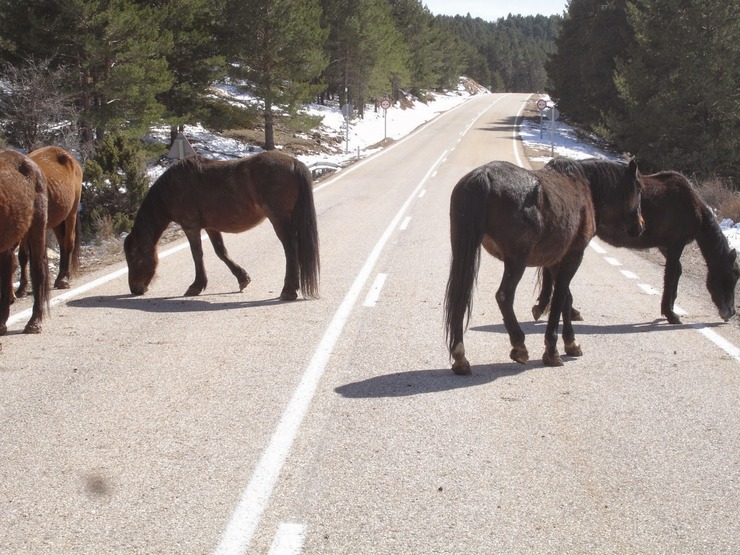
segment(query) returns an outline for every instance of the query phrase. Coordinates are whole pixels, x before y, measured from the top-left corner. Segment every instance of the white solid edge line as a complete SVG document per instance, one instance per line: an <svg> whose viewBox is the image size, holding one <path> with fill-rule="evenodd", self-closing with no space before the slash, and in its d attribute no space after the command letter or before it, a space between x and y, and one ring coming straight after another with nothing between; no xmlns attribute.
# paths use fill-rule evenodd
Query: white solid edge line
<svg viewBox="0 0 740 555"><path fill-rule="evenodd" d="M386 244L397 227L399 222L433 170L444 156L446 151L433 165L401 207L374 247L329 324L274 432L259 460L249 483L243 492L237 505L214 553L218 555L243 554L248 547L273 490L303 420L334 348L355 304Z"/></svg>
<svg viewBox="0 0 740 555"><path fill-rule="evenodd" d="M90 290L94 289L128 273L128 268L124 267L101 277L58 295L52 298L48 304L53 307ZM8 327L17 323L30 317L32 313L32 308L28 308L9 317L7 324ZM189 247L189 243L185 241L159 253L159 259L164 258L179 251Z"/></svg>

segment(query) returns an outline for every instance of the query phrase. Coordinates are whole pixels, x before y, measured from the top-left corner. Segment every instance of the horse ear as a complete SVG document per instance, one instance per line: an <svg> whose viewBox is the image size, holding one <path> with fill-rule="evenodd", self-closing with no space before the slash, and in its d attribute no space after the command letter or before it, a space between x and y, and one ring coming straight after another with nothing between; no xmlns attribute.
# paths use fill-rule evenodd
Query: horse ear
<svg viewBox="0 0 740 555"><path fill-rule="evenodd" d="M638 170L637 164L634 159L631 159L629 163L629 169L632 174L636 176L638 171Z"/></svg>
<svg viewBox="0 0 740 555"><path fill-rule="evenodd" d="M730 253L730 255L733 261L736 260L737 256L737 253L735 248L733 248Z"/></svg>

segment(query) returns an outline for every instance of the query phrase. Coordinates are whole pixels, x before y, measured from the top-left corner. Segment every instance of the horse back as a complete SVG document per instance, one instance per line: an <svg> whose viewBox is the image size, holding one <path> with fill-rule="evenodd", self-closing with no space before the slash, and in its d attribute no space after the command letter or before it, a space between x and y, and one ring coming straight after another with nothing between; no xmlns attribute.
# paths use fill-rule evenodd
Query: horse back
<svg viewBox="0 0 740 555"><path fill-rule="evenodd" d="M80 201L82 186L82 169L79 163L72 154L57 146L46 146L29 153L29 157L36 162L46 179L48 187L48 227L53 228L66 220L71 213L76 213Z"/></svg>
<svg viewBox="0 0 740 555"><path fill-rule="evenodd" d="M571 250L584 249L595 232L594 210L588 184L584 179L547 170L529 171L507 163L495 162L484 166L490 189L487 199L487 216L483 246L487 252L500 259L518 259L528 266L548 266L555 263Z"/></svg>
<svg viewBox="0 0 740 555"><path fill-rule="evenodd" d="M15 247L27 233L31 229L46 225L47 195L46 182L37 165L29 157L13 151L0 152L0 250L6 250Z"/></svg>

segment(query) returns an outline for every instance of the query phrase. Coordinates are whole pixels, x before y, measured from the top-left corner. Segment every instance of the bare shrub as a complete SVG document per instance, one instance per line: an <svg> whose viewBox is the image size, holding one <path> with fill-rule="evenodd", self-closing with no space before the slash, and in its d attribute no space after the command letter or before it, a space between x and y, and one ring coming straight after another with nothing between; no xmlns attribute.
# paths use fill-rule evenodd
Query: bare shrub
<svg viewBox="0 0 740 555"><path fill-rule="evenodd" d="M713 178L701 182L697 190L702 199L711 207L715 209L719 218L724 219L728 218L735 222L740 221L740 195L734 189L730 181L720 178Z"/></svg>

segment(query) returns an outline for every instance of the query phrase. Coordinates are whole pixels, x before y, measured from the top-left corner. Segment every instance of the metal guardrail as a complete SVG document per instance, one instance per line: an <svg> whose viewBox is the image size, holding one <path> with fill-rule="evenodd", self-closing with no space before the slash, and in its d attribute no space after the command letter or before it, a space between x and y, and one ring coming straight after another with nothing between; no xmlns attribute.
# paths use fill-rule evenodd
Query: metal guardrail
<svg viewBox="0 0 740 555"><path fill-rule="evenodd" d="M307 166L311 172L313 179L316 179L330 173L333 173L341 169L340 165L331 162L321 161L309 163Z"/></svg>

